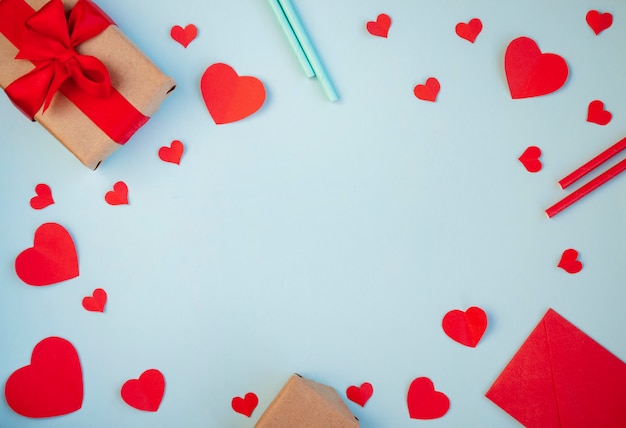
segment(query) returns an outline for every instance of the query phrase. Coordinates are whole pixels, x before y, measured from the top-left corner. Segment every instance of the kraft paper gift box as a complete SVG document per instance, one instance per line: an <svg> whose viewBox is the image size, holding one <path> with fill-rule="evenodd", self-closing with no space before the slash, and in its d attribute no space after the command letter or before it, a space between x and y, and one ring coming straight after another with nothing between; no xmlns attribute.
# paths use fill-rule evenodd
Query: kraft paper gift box
<svg viewBox="0 0 626 428"><path fill-rule="evenodd" d="M254 428L359 428L359 421L350 411L347 406L334 388L312 381L294 373L262 415Z"/></svg>
<svg viewBox="0 0 626 428"><path fill-rule="evenodd" d="M38 122L59 140L83 163L92 169L125 143L156 111L166 96L175 86L174 80L163 74L121 31L105 13L90 0L0 0L0 84L11 100L27 117Z"/></svg>

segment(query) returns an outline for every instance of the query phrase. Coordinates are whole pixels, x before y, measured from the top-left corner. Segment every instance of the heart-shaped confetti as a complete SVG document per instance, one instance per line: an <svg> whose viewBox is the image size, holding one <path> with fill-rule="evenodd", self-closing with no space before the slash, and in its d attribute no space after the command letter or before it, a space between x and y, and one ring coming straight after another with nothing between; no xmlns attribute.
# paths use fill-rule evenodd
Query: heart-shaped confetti
<svg viewBox="0 0 626 428"><path fill-rule="evenodd" d="M5 384L5 396L7 403L12 410L21 415L32 418L42 418L53 417L68 414L78 410L82 407L83 397L83 380L80 360L76 350L70 342L60 337L49 337L39 342L33 349L31 357L31 364L21 368L12 373Z"/></svg>
<svg viewBox="0 0 626 428"><path fill-rule="evenodd" d="M110 205L123 205L128 204L128 188L126 183L122 181L117 181L113 186L113 190L109 191L105 194L105 201Z"/></svg>
<svg viewBox="0 0 626 428"><path fill-rule="evenodd" d="M520 37L510 42L506 50L504 63L506 76L512 99L519 99L540 96L555 92L564 85L568 77L569 72L567 64L561 56L551 53L542 53L535 41L527 37Z"/></svg>
<svg viewBox="0 0 626 428"><path fill-rule="evenodd" d="M155 412L159 409L165 390L165 381L164 377L160 371L155 369L148 369L142 373L138 379L132 379L125 382L121 389L121 396L124 402L135 409L151 412Z"/></svg>
<svg viewBox="0 0 626 428"><path fill-rule="evenodd" d="M455 341L463 345L470 347L475 347L480 341L483 335L486 330L488 321L487 316L483 309L476 307L470 307L464 312L460 310L452 310L445 315L442 321L442 327L446 335Z"/></svg>
<svg viewBox="0 0 626 428"><path fill-rule="evenodd" d="M557 266L565 271L570 274L575 274L581 271L583 267L582 262L578 260L579 254L577 250L573 249L568 249L563 252L560 260Z"/></svg>
<svg viewBox="0 0 626 428"><path fill-rule="evenodd" d="M51 188L47 184L41 183L35 186L35 191L36 195L30 199L30 206L34 209L40 210L54 203L52 195Z"/></svg>
<svg viewBox="0 0 626 428"><path fill-rule="evenodd" d="M56 223L45 223L38 227L34 234L33 247L27 248L18 255L15 261L15 270L19 278L27 284L35 286L41 286L50 285L77 277L79 273L78 257L73 239L67 230L62 226Z"/></svg>
<svg viewBox="0 0 626 428"><path fill-rule="evenodd" d="M366 382L358 386L349 386L346 391L346 395L348 399L361 406L364 407L373 394L373 387L370 383Z"/></svg>
<svg viewBox="0 0 626 428"><path fill-rule="evenodd" d="M258 404L258 399L257 395L253 392L247 392L244 397L234 397L231 402L232 409L236 412L244 415L250 417L256 408Z"/></svg>
<svg viewBox="0 0 626 428"><path fill-rule="evenodd" d="M173 26L170 32L171 38L180 44L185 48L197 37L198 32L197 27L193 24L189 24L183 28L178 25Z"/></svg>
<svg viewBox="0 0 626 428"><path fill-rule="evenodd" d="M100 288L98 288L93 291L92 296L88 296L84 297L82 301L82 305L85 310L93 312L104 312L105 307L107 300L107 295L106 291Z"/></svg>
<svg viewBox="0 0 626 428"><path fill-rule="evenodd" d="M440 418L446 414L449 408L450 404L449 398L443 393L435 390L433 382L428 377L420 377L413 380L409 388L407 396L407 404L410 418L423 420Z"/></svg>
<svg viewBox="0 0 626 428"><path fill-rule="evenodd" d="M159 157L162 161L179 165L182 156L184 151L184 146L182 142L178 140L173 140L169 146L164 146L159 149L158 154Z"/></svg>
<svg viewBox="0 0 626 428"><path fill-rule="evenodd" d="M595 100L589 103L588 108L587 121L593 123L600 125L607 125L612 119L612 114L606 110L603 102L599 100Z"/></svg>
<svg viewBox="0 0 626 428"><path fill-rule="evenodd" d="M613 21L613 17L611 13L601 13L596 10L590 10L586 15L586 21L595 34L598 35L603 31L607 29L612 25Z"/></svg>
<svg viewBox="0 0 626 428"><path fill-rule="evenodd" d="M201 79L201 90L204 101L211 116L216 124L225 124L240 120L258 111L264 103L266 95L263 83L255 77L249 76L239 76L233 68L226 64L216 63L207 68Z"/></svg>
<svg viewBox="0 0 626 428"><path fill-rule="evenodd" d="M414 94L418 99L426 101L435 102L440 90L440 83L435 77L431 77L426 80L425 84L419 84L414 87Z"/></svg>
<svg viewBox="0 0 626 428"><path fill-rule="evenodd" d="M455 30L456 34L460 37L472 43L474 43L477 37L482 30L483 26L481 20L477 18L473 18L467 23L461 22L456 25Z"/></svg>
<svg viewBox="0 0 626 428"><path fill-rule="evenodd" d="M536 146L529 146L522 154L518 159L524 166L528 172L534 173L539 172L542 168L542 164L540 160L542 153L541 149Z"/></svg>
<svg viewBox="0 0 626 428"><path fill-rule="evenodd" d="M388 37L388 32L390 28L391 24L391 19L389 15L383 13L378 15L376 21L371 21L367 22L366 27L367 30L371 35L386 38Z"/></svg>

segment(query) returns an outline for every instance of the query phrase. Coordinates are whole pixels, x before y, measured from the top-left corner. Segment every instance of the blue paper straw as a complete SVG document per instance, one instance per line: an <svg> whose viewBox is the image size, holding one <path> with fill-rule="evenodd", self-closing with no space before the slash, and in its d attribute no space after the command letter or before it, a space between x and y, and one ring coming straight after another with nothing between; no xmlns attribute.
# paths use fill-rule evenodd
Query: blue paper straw
<svg viewBox="0 0 626 428"><path fill-rule="evenodd" d="M302 47L280 5L278 0L268 0L273 10L275 15L279 22L299 62L302 67L305 74L308 78L315 76L315 73Z"/></svg>
<svg viewBox="0 0 626 428"><path fill-rule="evenodd" d="M306 56L323 88L326 95L331 102L337 101L339 97L316 52L290 0L277 0L280 5L296 36Z"/></svg>

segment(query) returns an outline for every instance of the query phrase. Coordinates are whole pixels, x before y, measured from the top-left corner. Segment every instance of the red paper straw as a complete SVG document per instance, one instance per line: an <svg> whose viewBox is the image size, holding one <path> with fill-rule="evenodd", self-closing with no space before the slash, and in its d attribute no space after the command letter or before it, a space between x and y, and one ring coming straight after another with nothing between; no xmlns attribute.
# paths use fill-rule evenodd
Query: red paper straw
<svg viewBox="0 0 626 428"><path fill-rule="evenodd" d="M621 173L626 169L626 158L606 171L582 186L546 210L546 214L551 218L571 205ZM585 171L581 176L586 175ZM622 143L624 139L619 142ZM613 154L609 156L610 158Z"/></svg>
<svg viewBox="0 0 626 428"><path fill-rule="evenodd" d="M559 181L561 188L565 189L575 182L589 173L625 149L626 149L626 138L624 138L604 151L565 177Z"/></svg>

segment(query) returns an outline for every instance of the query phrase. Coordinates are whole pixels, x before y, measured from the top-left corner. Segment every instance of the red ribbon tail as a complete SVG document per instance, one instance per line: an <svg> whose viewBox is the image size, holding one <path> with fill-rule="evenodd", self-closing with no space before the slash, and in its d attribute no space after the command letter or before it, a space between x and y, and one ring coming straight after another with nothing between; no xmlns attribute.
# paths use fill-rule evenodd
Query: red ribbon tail
<svg viewBox="0 0 626 428"><path fill-rule="evenodd" d="M47 98L54 79L54 65L52 63L43 68L35 69L19 78L6 87L5 92L16 107L32 120Z"/></svg>

